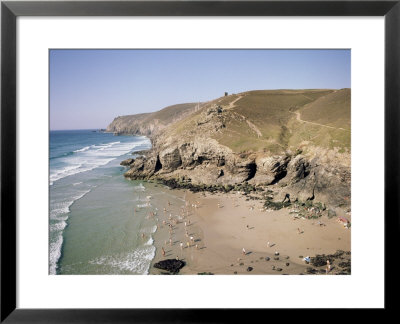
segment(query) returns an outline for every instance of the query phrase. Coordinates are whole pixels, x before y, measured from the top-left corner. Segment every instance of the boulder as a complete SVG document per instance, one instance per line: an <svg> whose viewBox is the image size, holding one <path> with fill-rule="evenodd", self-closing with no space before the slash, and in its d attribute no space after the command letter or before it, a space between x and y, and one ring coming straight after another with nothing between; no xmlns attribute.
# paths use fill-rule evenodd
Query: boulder
<svg viewBox="0 0 400 324"><path fill-rule="evenodd" d="M129 158L125 160L124 160L119 164L123 166L128 166L132 164L134 161L134 159L133 158Z"/></svg>
<svg viewBox="0 0 400 324"><path fill-rule="evenodd" d="M178 273L180 269L184 267L185 266L185 262L181 260L171 259L167 259L158 262L154 264L154 267L158 269L165 270L166 270L172 273Z"/></svg>

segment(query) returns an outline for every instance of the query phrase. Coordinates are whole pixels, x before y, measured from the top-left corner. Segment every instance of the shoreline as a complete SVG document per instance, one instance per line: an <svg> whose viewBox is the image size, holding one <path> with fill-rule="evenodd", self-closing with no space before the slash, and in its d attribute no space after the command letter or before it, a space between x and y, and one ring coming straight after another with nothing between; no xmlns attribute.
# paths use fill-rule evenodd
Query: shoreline
<svg viewBox="0 0 400 324"><path fill-rule="evenodd" d="M312 257L323 254L331 255L338 251L351 251L351 229L346 229L333 218L322 216L317 219L294 218L287 207L279 210L264 210L263 200L251 200L244 195L230 192L226 193L192 192L188 190L176 189L168 189L178 198L183 199L187 202L180 205L165 206L166 212L160 211L158 229L153 237L156 249L155 256L150 265L149 274L168 274L164 271L154 268L155 263L162 260L178 258L186 263L178 274L290 274L325 273L325 266L314 266L305 262L303 258L307 256ZM349 252L337 258L333 258L331 274L344 274L343 269L339 266L340 260L349 261ZM167 224L172 221L177 220L173 225L171 246L169 242L169 228ZM346 210L338 210L338 216L344 217ZM165 251L165 256L162 255L162 247ZM182 207L186 209L182 215ZM188 237L186 237L185 229L187 229ZM244 247L246 254L241 251ZM189 242L192 236L194 241ZM179 245L183 242L183 248Z"/></svg>

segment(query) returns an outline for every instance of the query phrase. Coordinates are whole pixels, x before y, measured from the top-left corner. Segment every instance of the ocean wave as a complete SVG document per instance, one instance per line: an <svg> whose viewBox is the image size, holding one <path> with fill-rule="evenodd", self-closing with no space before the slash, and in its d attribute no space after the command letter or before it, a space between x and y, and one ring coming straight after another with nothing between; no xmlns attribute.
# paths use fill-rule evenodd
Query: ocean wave
<svg viewBox="0 0 400 324"><path fill-rule="evenodd" d="M63 231L67 225L66 221L65 220L61 220L61 221L50 225L50 232L61 231Z"/></svg>
<svg viewBox="0 0 400 324"><path fill-rule="evenodd" d="M70 165L63 168L59 170L53 171L54 172L50 174L50 181L53 183L58 180L64 177L75 173L73 171L78 169L83 165L81 164L76 164L74 165Z"/></svg>
<svg viewBox="0 0 400 324"><path fill-rule="evenodd" d="M73 152L78 153L78 152L82 152L86 151L90 149L90 146L86 146L86 147L73 151Z"/></svg>
<svg viewBox="0 0 400 324"><path fill-rule="evenodd" d="M61 157L58 161L65 165L64 166L51 170L49 184L52 185L57 181L63 178L82 172L86 172L107 164L119 156L126 154L133 150L137 147L141 145L142 142L133 142L122 143L118 141L96 145L86 146L75 151L75 154Z"/></svg>
<svg viewBox="0 0 400 324"><path fill-rule="evenodd" d="M73 203L80 199L93 189L82 191L77 193L73 196L65 201L60 202L56 203L51 201L50 219L52 222L49 227L50 232L53 239L49 243L49 274L56 274L58 265L58 261L61 255L61 251L63 242L63 232L67 224L68 214Z"/></svg>
<svg viewBox="0 0 400 324"><path fill-rule="evenodd" d="M152 261L155 255L156 248L152 245L146 245L138 248L131 252L124 253L120 253L115 255L109 255L100 257L89 261L90 264L99 265L106 267L111 274L121 272L130 272L136 274L148 274L149 268Z"/></svg>
<svg viewBox="0 0 400 324"><path fill-rule="evenodd" d="M63 242L63 237L61 233L54 242L50 242L49 251L49 272L51 275L55 275L57 271L58 266L57 264L59 259L61 255L61 249Z"/></svg>
<svg viewBox="0 0 400 324"><path fill-rule="evenodd" d="M64 167L63 169L57 170L50 174L50 185L53 185L55 181L59 180L66 177L80 173L90 171L100 166L106 165L107 164L115 159L116 158L109 158L107 159L99 159L91 161L86 160L79 164Z"/></svg>
<svg viewBox="0 0 400 324"><path fill-rule="evenodd" d="M66 152L60 155L55 156L48 158L51 160L62 158L70 156L74 154L74 152Z"/></svg>

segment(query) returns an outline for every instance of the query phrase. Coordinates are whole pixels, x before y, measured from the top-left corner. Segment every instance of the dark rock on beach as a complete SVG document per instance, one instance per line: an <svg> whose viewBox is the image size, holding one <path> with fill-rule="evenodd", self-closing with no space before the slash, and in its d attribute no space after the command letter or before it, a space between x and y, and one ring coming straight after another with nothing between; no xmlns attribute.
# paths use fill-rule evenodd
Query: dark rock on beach
<svg viewBox="0 0 400 324"><path fill-rule="evenodd" d="M184 267L185 266L185 262L181 260L171 259L167 259L158 262L154 264L154 267L158 269L165 270L166 270L172 273L178 273L180 269Z"/></svg>
<svg viewBox="0 0 400 324"><path fill-rule="evenodd" d="M322 254L324 255L316 255L315 257L311 257L310 262L313 266L319 267L322 266L327 265L327 263L328 259L331 263L334 259L333 260L332 255L326 255Z"/></svg>

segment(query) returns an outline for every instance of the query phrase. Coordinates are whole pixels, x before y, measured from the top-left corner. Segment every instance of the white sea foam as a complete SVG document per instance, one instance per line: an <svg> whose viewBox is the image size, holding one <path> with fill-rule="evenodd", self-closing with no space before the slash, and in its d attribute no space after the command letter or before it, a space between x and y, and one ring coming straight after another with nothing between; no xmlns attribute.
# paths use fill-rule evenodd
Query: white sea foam
<svg viewBox="0 0 400 324"><path fill-rule="evenodd" d="M73 196L69 198L68 197L65 201L57 202L51 202L50 219L65 220L67 219L65 215L66 214L70 212L70 211L69 207L76 201L81 198L92 190L93 189L89 189L87 190L78 192ZM64 215L64 216L60 218L60 215Z"/></svg>
<svg viewBox="0 0 400 324"><path fill-rule="evenodd" d="M78 150L74 151L76 154L59 158L58 161L64 164L64 166L51 171L49 184L53 185L55 181L79 173L86 172L107 164L112 161L117 157L126 154L138 146L149 143L148 141L141 140L143 141L135 142L122 143L119 141L96 145L87 146Z"/></svg>
<svg viewBox="0 0 400 324"><path fill-rule="evenodd" d="M73 151L73 152L78 153L78 152L82 152L86 151L90 149L90 146L88 146L84 147L84 148Z"/></svg>
<svg viewBox="0 0 400 324"><path fill-rule="evenodd" d="M55 275L57 270L57 262L61 255L61 249L63 241L63 236L60 234L55 241L51 242L50 241L49 254L49 272L51 275Z"/></svg>
<svg viewBox="0 0 400 324"><path fill-rule="evenodd" d="M50 232L61 231L63 231L67 225L68 224L64 221L66 220L61 220L60 222L52 224L51 226L50 224Z"/></svg>
<svg viewBox="0 0 400 324"><path fill-rule="evenodd" d="M137 207L142 208L150 207L152 205L150 203L146 203L144 204L138 204Z"/></svg>
<svg viewBox="0 0 400 324"><path fill-rule="evenodd" d="M153 245L154 241L152 237L149 238L149 239L144 245L148 246L149 245Z"/></svg>
<svg viewBox="0 0 400 324"><path fill-rule="evenodd" d="M89 161L91 160L85 160L80 164L69 166L66 167L60 170L55 171L54 173L50 174L50 185L53 185L54 182L63 178L80 173L92 170L100 166L108 164L110 162L116 158L110 158L108 159L100 159Z"/></svg>
<svg viewBox="0 0 400 324"><path fill-rule="evenodd" d="M137 274L148 274L150 264L154 257L156 248L152 245L146 245L138 248L131 252L123 253L112 255L103 256L89 261L90 264L101 265L107 267L110 274L122 272L129 272Z"/></svg>
<svg viewBox="0 0 400 324"><path fill-rule="evenodd" d="M77 192L74 196L69 198L65 201L57 202L51 202L50 218L54 223L50 224L50 231L52 238L50 241L49 256L49 274L56 274L58 261L61 255L61 251L63 240L63 231L67 225L68 213L70 212L70 208L73 203L91 191L89 188L88 190Z"/></svg>

